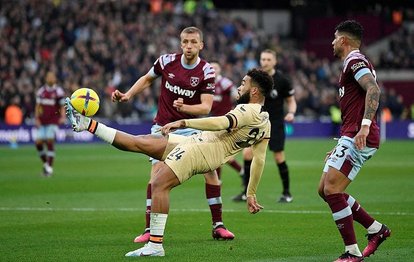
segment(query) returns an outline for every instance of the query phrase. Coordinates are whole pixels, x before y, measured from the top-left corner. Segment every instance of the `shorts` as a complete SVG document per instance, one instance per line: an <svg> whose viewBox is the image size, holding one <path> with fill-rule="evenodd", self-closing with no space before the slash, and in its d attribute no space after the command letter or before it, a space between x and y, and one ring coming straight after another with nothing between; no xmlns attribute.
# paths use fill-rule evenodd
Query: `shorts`
<svg viewBox="0 0 414 262"><path fill-rule="evenodd" d="M195 141L193 142L181 143L174 148L167 156L164 161L166 165L170 167L181 183L182 183L189 179L196 174L205 173L209 172L211 170L199 147L195 145Z"/></svg>
<svg viewBox="0 0 414 262"><path fill-rule="evenodd" d="M48 125L42 125L37 129L36 136L35 135L36 139L34 140L54 140L56 136L56 134L58 130L58 126L54 124L50 124Z"/></svg>
<svg viewBox="0 0 414 262"><path fill-rule="evenodd" d="M285 128L284 124L280 125L273 122L271 122L271 133L269 143L269 149L274 152L279 152L284 150L285 140Z"/></svg>
<svg viewBox="0 0 414 262"><path fill-rule="evenodd" d="M170 133L184 136L191 136L191 135L200 133L201 131L196 129L190 128L186 128L184 129L178 129L173 132ZM160 134L160 130L161 126L157 124L154 124L151 128L151 134ZM152 165L160 161L158 160L153 158L149 158L149 161L151 161Z"/></svg>
<svg viewBox="0 0 414 262"><path fill-rule="evenodd" d="M323 172L327 172L329 167L333 167L342 173L346 176L352 181L354 180L364 163L374 155L377 150L377 148L366 147L362 150L358 150L355 146L353 138L342 136L338 141L337 145L331 154L326 162L324 167Z"/></svg>

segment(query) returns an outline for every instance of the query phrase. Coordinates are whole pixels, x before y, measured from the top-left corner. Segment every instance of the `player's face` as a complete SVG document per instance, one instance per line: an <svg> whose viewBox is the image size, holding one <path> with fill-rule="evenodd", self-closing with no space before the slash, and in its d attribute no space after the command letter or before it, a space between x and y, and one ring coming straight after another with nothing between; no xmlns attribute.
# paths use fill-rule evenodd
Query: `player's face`
<svg viewBox="0 0 414 262"><path fill-rule="evenodd" d="M270 73L275 67L277 63L276 57L271 53L266 52L262 52L260 56L260 64L262 69L266 72Z"/></svg>
<svg viewBox="0 0 414 262"><path fill-rule="evenodd" d="M245 76L242 81L241 84L238 88L238 92L237 103L240 104L246 104L250 102L250 93L251 83L251 79L249 76Z"/></svg>
<svg viewBox="0 0 414 262"><path fill-rule="evenodd" d="M180 37L181 37L181 48L183 52L186 62L190 64L194 63L198 57L199 53L202 49L203 47L203 43L200 38L200 35L197 33L182 33Z"/></svg>
<svg viewBox="0 0 414 262"><path fill-rule="evenodd" d="M335 57L341 58L343 51L342 44L344 40L343 38L346 36L344 36L339 34L337 30L334 35L334 40L332 42L333 49L333 53Z"/></svg>
<svg viewBox="0 0 414 262"><path fill-rule="evenodd" d="M46 76L46 83L50 86L54 85L56 82L56 77L54 73L50 72L48 72Z"/></svg>

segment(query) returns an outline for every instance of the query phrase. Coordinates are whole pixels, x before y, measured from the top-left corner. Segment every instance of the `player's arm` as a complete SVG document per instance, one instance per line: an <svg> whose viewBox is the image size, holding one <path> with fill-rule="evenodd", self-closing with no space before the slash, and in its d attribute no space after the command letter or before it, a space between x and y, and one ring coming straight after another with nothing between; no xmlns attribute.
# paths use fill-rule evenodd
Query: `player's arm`
<svg viewBox="0 0 414 262"><path fill-rule="evenodd" d="M150 86L156 77L153 72L152 68L148 73L143 76L140 77L126 93L123 93L118 90L116 90L112 93L111 97L113 102L117 101L120 102L125 102L129 101L129 99L137 94L141 93L142 91Z"/></svg>
<svg viewBox="0 0 414 262"><path fill-rule="evenodd" d="M38 103L36 103L34 113L35 120L35 124L38 128L41 125L40 120L41 105Z"/></svg>
<svg viewBox="0 0 414 262"><path fill-rule="evenodd" d="M380 89L376 81L371 73L368 73L364 75L358 80L358 82L362 88L366 91L365 108L364 114L363 118L365 119L372 120L376 114L379 104L380 93Z"/></svg>
<svg viewBox="0 0 414 262"><path fill-rule="evenodd" d="M290 122L292 122L294 119L297 108L297 106L296 101L294 96L292 95L293 96L288 96L285 100L287 107L287 113L285 117L285 121Z"/></svg>
<svg viewBox="0 0 414 262"><path fill-rule="evenodd" d="M185 102L183 99L179 99L175 100L173 105L178 111L183 112L187 114L194 115L208 115L211 110L213 102L213 99L214 95L209 93L205 93L201 94L200 99L201 103L192 105L185 104Z"/></svg>
<svg viewBox="0 0 414 262"><path fill-rule="evenodd" d="M228 115L224 115L226 116L210 117L201 118L193 119L186 119L180 120L166 124L161 128L161 132L165 135L177 129L187 128L191 128L208 131L214 131L225 130L233 127L231 123L235 123L234 116Z"/></svg>
<svg viewBox="0 0 414 262"><path fill-rule="evenodd" d="M355 144L358 149L363 149L366 145L366 137L368 136L371 122L374 118L376 114L379 105L380 93L380 89L374 77L370 71L367 69L365 70L368 72L363 75L357 80L362 89L366 90L365 104L365 108L363 118L361 125L361 128L357 134L354 138Z"/></svg>
<svg viewBox="0 0 414 262"><path fill-rule="evenodd" d="M247 202L248 208L250 213L256 213L260 211L263 207L257 203L256 198L257 187L258 187L264 168L267 148L269 139L263 139L261 142L252 146L253 157L251 166L250 177L248 186L247 191Z"/></svg>

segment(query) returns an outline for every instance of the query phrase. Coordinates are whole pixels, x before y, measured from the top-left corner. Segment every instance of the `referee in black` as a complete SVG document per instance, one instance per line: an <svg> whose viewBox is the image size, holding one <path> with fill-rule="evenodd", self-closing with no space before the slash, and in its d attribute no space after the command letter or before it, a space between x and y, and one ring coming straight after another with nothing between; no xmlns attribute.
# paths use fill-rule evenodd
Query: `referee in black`
<svg viewBox="0 0 414 262"><path fill-rule="evenodd" d="M294 90L289 80L278 70L276 70L277 60L276 52L267 48L260 53L260 62L261 68L272 76L274 81L274 88L266 98L264 106L265 110L269 113L270 120L272 125L271 132L271 136L269 144L270 149L273 153L274 159L278 167L280 176L282 181L283 189L282 194L278 200L281 203L290 203L293 199L290 189L290 183L289 170L286 163L284 151L285 139L285 122L293 122L295 115L297 106L294 96ZM250 169L252 158L252 150L248 148L243 151L244 165L243 184L245 189L240 194L233 197L234 201L246 201L246 191L250 176ZM285 109L285 101L286 103L286 112Z"/></svg>

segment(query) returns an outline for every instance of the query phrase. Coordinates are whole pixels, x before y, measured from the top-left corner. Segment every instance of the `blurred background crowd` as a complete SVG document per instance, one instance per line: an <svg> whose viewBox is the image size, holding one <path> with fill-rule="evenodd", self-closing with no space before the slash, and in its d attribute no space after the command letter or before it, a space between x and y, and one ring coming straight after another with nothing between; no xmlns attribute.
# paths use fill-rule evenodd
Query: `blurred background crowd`
<svg viewBox="0 0 414 262"><path fill-rule="evenodd" d="M4 112L9 105L18 104L22 110L26 124L33 123L36 90L43 85L46 72L51 70L57 73L59 83L69 95L80 87L88 87L97 91L102 101L98 116L122 123L150 121L157 109L158 85L135 97L133 102L119 104L110 102L110 93L116 89L127 91L137 79L148 71L160 54L180 52L179 33L183 28L193 24L203 30L205 47L200 56L209 61L216 60L222 65L222 74L231 79L237 84L248 69L258 66L259 52L268 47L278 52L278 69L288 74L296 91L296 99L298 104L297 121L331 118L332 109L337 105L337 80L341 64L330 57L321 57L306 49L296 37L279 35L277 31L270 34L261 28L249 23L248 19L229 16L225 9L218 8L214 1L110 0L74 1L55 0L45 1L33 0L9 1L1 1L0 14L0 122L4 122ZM379 52L377 56L371 57L377 69L402 69L414 72L414 30L400 23L388 40L386 51ZM412 118L411 104L404 103L404 97L393 89L386 89L380 81L383 91L382 106L393 120ZM413 19L413 12L405 10L401 15ZM398 14L391 14L398 20Z"/></svg>

